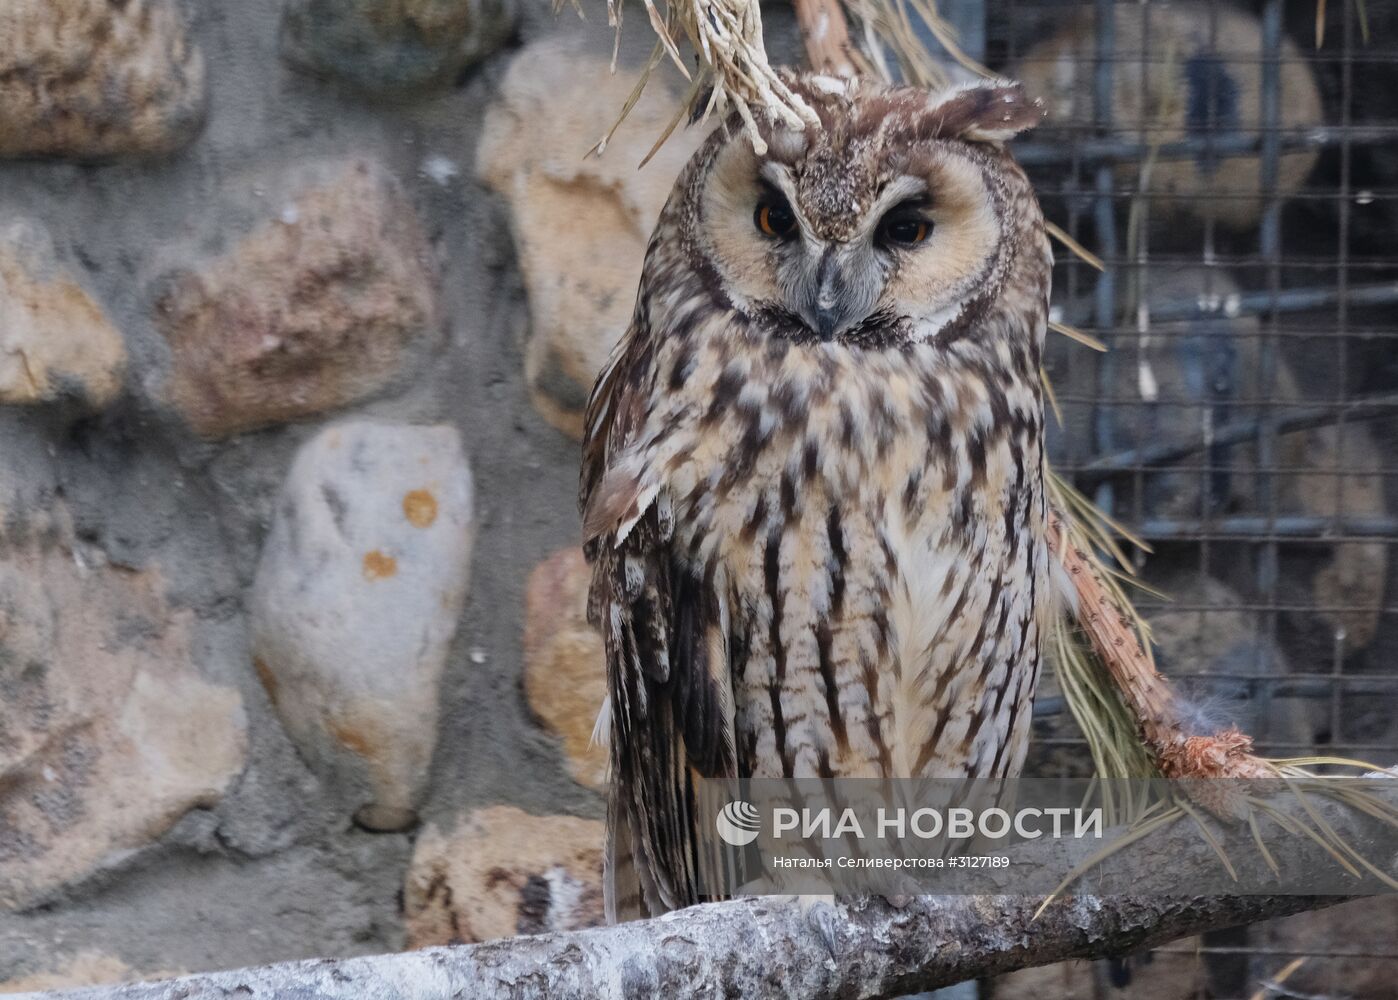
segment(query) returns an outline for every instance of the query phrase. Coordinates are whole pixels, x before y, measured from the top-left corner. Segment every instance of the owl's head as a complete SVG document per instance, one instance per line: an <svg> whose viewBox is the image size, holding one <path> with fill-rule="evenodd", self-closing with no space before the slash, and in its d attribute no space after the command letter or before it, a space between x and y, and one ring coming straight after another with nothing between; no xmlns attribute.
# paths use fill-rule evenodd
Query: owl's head
<svg viewBox="0 0 1398 1000"><path fill-rule="evenodd" d="M762 129L768 150L759 155L741 132L720 130L695 160L708 162L689 187L693 246L714 271L726 296L738 310L773 321L773 328L798 337L852 342L923 341L968 318L977 305L995 296L1006 277L1028 215L1041 231L1042 221L1024 178L1001 144L1041 120L1043 110L1012 83L987 83L939 93L818 76L802 76L789 82L821 118L821 129L794 130L776 124Z"/></svg>

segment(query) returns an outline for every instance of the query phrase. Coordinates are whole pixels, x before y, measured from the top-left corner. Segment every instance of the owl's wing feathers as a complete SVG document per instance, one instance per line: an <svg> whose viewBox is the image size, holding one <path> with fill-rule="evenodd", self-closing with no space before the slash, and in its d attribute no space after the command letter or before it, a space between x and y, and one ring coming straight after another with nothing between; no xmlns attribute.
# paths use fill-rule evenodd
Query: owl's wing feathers
<svg viewBox="0 0 1398 1000"><path fill-rule="evenodd" d="M589 614L604 635L612 726L610 816L613 841L608 848L608 908L622 919L698 903L700 886L716 884L699 876L711 862L703 858L695 835L694 778L732 775L735 756L727 609L711 578L674 548L674 523L670 497L656 471L645 463L641 442L653 443L658 432L650 403L655 379L654 343L643 328L630 329L600 377L588 406L580 501L584 517L585 547L594 572Z"/></svg>

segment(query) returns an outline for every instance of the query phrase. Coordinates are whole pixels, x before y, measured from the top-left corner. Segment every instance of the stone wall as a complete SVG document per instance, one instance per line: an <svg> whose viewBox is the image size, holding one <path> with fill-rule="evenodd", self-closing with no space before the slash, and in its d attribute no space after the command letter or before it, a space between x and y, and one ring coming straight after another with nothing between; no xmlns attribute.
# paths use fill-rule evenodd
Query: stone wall
<svg viewBox="0 0 1398 1000"><path fill-rule="evenodd" d="M600 648L583 617L585 567L577 550L576 455L582 404L596 368L627 321L648 229L697 135L680 136L642 173L635 166L669 119L676 97L662 85L645 98L603 159L583 159L623 103L632 78L607 74L611 42L599 4L588 25L531 0L9 0L0 9L0 991L315 956L348 955L597 921L603 760L589 739L601 692ZM649 49L642 18L623 47L624 62Z"/></svg>

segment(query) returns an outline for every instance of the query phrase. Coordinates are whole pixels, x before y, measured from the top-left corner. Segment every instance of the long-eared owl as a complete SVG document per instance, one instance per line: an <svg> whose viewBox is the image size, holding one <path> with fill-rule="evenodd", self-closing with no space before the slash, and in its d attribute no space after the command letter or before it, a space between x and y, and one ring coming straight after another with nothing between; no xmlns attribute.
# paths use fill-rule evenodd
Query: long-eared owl
<svg viewBox="0 0 1398 1000"><path fill-rule="evenodd" d="M1038 201L1003 142L1039 121L1042 111L1013 84L988 83L941 93L806 75L789 81L820 119L820 127L762 126L763 153L736 127L718 128L680 174L649 245L633 321L599 377L588 408L581 482L585 545L594 569L590 611L606 642L611 759L607 899L611 919L650 915L698 902L689 786L698 777L995 777L1016 775L1025 757L1049 591L1040 358L1047 320L1051 257Z"/></svg>

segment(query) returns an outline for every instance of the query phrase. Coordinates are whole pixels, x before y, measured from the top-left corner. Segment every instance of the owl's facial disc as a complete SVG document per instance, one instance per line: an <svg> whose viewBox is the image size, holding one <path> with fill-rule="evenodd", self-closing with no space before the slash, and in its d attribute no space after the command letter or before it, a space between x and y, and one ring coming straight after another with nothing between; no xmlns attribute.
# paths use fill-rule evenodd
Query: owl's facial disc
<svg viewBox="0 0 1398 1000"><path fill-rule="evenodd" d="M918 254L906 256L888 283L884 296L885 309L907 320L913 341L929 341L957 320L973 300L989 291L987 284L1004 243L1001 214L983 168L958 150L955 144L935 144L922 155L909 156L908 170L924 182L929 193L928 213L933 228Z"/></svg>
<svg viewBox="0 0 1398 1000"><path fill-rule="evenodd" d="M757 233L770 243L770 255L785 306L818 338L830 341L866 321L877 309L889 273L902 255L915 252L927 239L933 228L926 186L909 178L889 186L861 219L846 232L834 232L813 222L809 213L798 207L799 190L789 169L769 162L761 168L754 222Z"/></svg>
<svg viewBox="0 0 1398 1000"><path fill-rule="evenodd" d="M960 157L924 156L908 171L875 180L864 163L860 168L827 150L794 150L760 159L742 142L734 142L720 153L701 196L701 238L734 304L749 311L785 317L792 330L822 340L840 340L856 336L877 339L885 327L918 340L928 339L954 319L988 265L999 236L999 225L985 207L990 195L978 168Z"/></svg>

